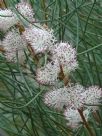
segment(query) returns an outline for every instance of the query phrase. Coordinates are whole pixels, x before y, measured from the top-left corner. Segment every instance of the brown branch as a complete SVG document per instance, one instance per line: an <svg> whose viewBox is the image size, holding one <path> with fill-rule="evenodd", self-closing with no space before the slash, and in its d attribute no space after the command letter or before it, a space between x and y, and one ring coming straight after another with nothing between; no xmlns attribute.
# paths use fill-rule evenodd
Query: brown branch
<svg viewBox="0 0 102 136"><path fill-rule="evenodd" d="M0 48L0 52L4 53L5 51L1 46Z"/></svg>
<svg viewBox="0 0 102 136"><path fill-rule="evenodd" d="M18 22L15 26L17 27L15 28L18 28L21 35L25 30L24 26L19 23Z"/></svg>
<svg viewBox="0 0 102 136"><path fill-rule="evenodd" d="M83 110L77 109L81 117L81 119L82 119L84 124L88 131L90 135L91 136L95 136L95 135L89 126L83 114Z"/></svg>
<svg viewBox="0 0 102 136"><path fill-rule="evenodd" d="M31 54L31 56L33 57L33 61L34 59L38 65L39 59L35 53L34 50L30 44L28 44L28 49Z"/></svg>
<svg viewBox="0 0 102 136"><path fill-rule="evenodd" d="M64 85L67 86L70 82L70 80L68 76L65 76L63 80L64 81Z"/></svg>
<svg viewBox="0 0 102 136"><path fill-rule="evenodd" d="M65 77L62 65L60 65L60 71L58 77L60 80L63 80Z"/></svg>
<svg viewBox="0 0 102 136"><path fill-rule="evenodd" d="M63 68L61 64L60 66L60 71L58 76L59 80L63 80L65 86L67 86L70 81L68 76L64 74Z"/></svg>
<svg viewBox="0 0 102 136"><path fill-rule="evenodd" d="M5 2L2 0L0 0L0 7L1 9L5 9L6 7Z"/></svg>

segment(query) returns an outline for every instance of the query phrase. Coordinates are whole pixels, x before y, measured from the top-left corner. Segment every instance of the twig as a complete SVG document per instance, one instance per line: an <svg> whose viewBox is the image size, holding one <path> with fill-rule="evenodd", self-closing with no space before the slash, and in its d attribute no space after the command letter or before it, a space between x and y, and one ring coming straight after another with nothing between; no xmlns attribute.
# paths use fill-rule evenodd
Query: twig
<svg viewBox="0 0 102 136"><path fill-rule="evenodd" d="M90 135L91 136L95 136L93 132L89 126L83 114L83 111L79 109L77 109L82 119L84 124L88 131Z"/></svg>

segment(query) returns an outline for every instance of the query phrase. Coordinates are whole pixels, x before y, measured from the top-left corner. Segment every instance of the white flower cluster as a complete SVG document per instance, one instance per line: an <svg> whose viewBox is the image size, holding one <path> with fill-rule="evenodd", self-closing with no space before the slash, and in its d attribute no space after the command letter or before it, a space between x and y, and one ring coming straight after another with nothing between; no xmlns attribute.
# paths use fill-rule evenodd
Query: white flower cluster
<svg viewBox="0 0 102 136"><path fill-rule="evenodd" d="M54 45L55 41L56 41L54 36L53 35L53 31L47 30L41 26L37 27L32 26L30 27L25 29L24 33L23 34L23 35L27 41L29 43L30 43L36 54L37 53L41 53L42 51L42 53L46 51L48 49L49 49Z"/></svg>
<svg viewBox="0 0 102 136"><path fill-rule="evenodd" d="M20 18L23 20L24 18L31 22L35 22L33 8L32 10L31 5L25 2L20 2L22 3L18 3L16 6L17 9L19 13Z"/></svg>
<svg viewBox="0 0 102 136"><path fill-rule="evenodd" d="M60 68L58 63L55 61L53 61L47 64L43 67L39 68L37 71L36 77L37 81L41 84L44 84L55 85L58 80L57 77L58 79L58 73L60 72Z"/></svg>
<svg viewBox="0 0 102 136"><path fill-rule="evenodd" d="M47 92L44 96L44 103L48 105L49 106L56 108L57 110L61 110L65 107L71 105L69 104L70 100L70 94L67 89L68 88L65 87L57 89L55 88L49 92Z"/></svg>
<svg viewBox="0 0 102 136"><path fill-rule="evenodd" d="M58 60L60 65L62 66L65 73L68 73L75 70L78 66L78 62L76 60L76 50L74 48L73 49L71 45L67 43L62 43L61 41L61 43L57 45L53 51L53 57L54 61L56 58Z"/></svg>
<svg viewBox="0 0 102 136"><path fill-rule="evenodd" d="M69 126L73 128L74 128L78 127L79 123L83 122L82 121L80 114L79 115L78 110L70 108L67 108L64 113L65 117L69 122L66 124ZM83 111L83 114L86 120L87 122L88 120L89 114L89 110L87 109Z"/></svg>
<svg viewBox="0 0 102 136"><path fill-rule="evenodd" d="M88 88L84 88L82 85L78 84L73 85L66 83L68 84L63 87L55 88L56 84L60 81L61 82L65 81L65 77L67 76L73 71L78 68L77 55L75 48L71 47L73 46L67 43L68 42L63 42L57 43L57 41L53 34L53 31L40 25L36 23L33 25L29 24L26 28L24 26L23 31L19 31L21 30L17 28L18 23L18 21L20 25L20 21L19 19L11 10L7 9L3 10L0 10L0 30L4 31L5 32L5 36L3 40L4 41L0 41L5 51L5 57L6 57L8 61L10 61L17 62L16 55L18 51L18 58L22 64L24 60L24 52L23 50L28 47L28 46L32 48L33 51L36 56L39 54L44 54L44 53L48 55L50 54L50 60L47 59L47 60L44 66L39 66L39 68L37 67L36 75L36 79L40 84L53 86L53 89L46 93L45 92L44 99L44 103L50 107L52 107L58 110L64 110L64 114L66 119L69 121L68 125L75 127L82 121L79 112L78 114L78 109L83 109L83 114L87 121L90 111L93 111L97 109L97 106L92 106L98 104L100 99L102 95L101 90L100 88L96 86L92 86ZM17 4L16 8L20 14L20 18L25 18L30 22L35 22L34 13L30 5L24 2ZM89 103L91 106L88 106Z"/></svg>
<svg viewBox="0 0 102 136"><path fill-rule="evenodd" d="M17 19L15 14L9 9L4 9L6 10L0 10L0 30L1 30L5 32L11 27L17 23Z"/></svg>
<svg viewBox="0 0 102 136"><path fill-rule="evenodd" d="M19 18L14 12L9 9L0 9L0 31L4 31L5 32L5 36L2 42L1 42L3 49L4 47L5 52L5 56L8 61L16 62L17 61L16 56L17 52L18 52L18 56L19 62L22 64L23 63L25 59L24 54L24 48L27 48L26 38L25 40L23 36L22 36L20 31L17 30L19 29L15 26L17 26L19 22L20 23L22 24L22 22L20 20L21 17L29 20L30 21L34 22L34 20L35 20L33 16L34 16L34 13L30 5L30 4L23 2L22 2L18 4L17 3L16 8L20 14L19 17L22 13L22 16Z"/></svg>
<svg viewBox="0 0 102 136"><path fill-rule="evenodd" d="M88 104L84 106L86 106L89 110L93 110L91 111L96 110L99 108L96 106L92 106L91 105L98 105L101 97L102 97L102 89L97 86L92 86L88 88L86 88L86 90L83 94L83 95L85 98L85 104ZM90 105L90 106L87 106L87 105Z"/></svg>
<svg viewBox="0 0 102 136"><path fill-rule="evenodd" d="M51 48L52 56L52 62L55 62L52 66L50 62L49 62L44 69L45 70L39 69L37 73L37 78L39 82L40 80L40 83L44 83L45 82L49 84L56 83L56 82L59 78L59 73L61 72L60 65L63 71L63 74L69 73L67 74L71 73L70 72L75 70L78 66L78 64L76 58L76 52L74 48L72 48L72 46L66 43L61 43L59 44L52 47L54 48ZM53 41L50 39L49 37L49 41ZM48 79L47 80L47 81L44 80Z"/></svg>
<svg viewBox="0 0 102 136"><path fill-rule="evenodd" d="M12 29L11 31L7 32L4 39L3 40L2 44L4 48L5 52L5 54L6 58L10 61L16 62L16 54L18 51L18 57L21 63L22 62L23 62L24 57L24 53L23 50L27 45L26 41L25 41L21 35L20 35L18 30L16 30Z"/></svg>
<svg viewBox="0 0 102 136"><path fill-rule="evenodd" d="M73 86L70 86L70 87L66 87L66 91L65 91L65 87L64 88L55 89L51 91L46 93L44 97L45 98L45 103L47 104L48 103L48 106L50 106L51 105L52 106L53 105L53 107L57 108L57 109L62 110L63 108L62 106L59 108L59 106L58 107L55 106L55 102L53 103L53 97L55 98L56 95L56 105L62 105L62 103L63 103L63 105L65 105L66 107L71 107L75 109L81 109L82 107L87 107L88 104L94 105L94 104L98 104L99 103L99 99L102 96L101 88L98 88L99 87L93 86L85 89L84 87L78 84L77 84ZM88 108L89 110L95 110L94 106L88 106ZM61 101L57 103L58 98ZM60 95L62 95L62 92L63 92L63 96L61 98ZM63 102L63 99L65 100L65 103ZM53 97L50 97L50 96L53 96ZM66 102L67 102L67 105L66 105ZM59 95L57 95L59 93ZM67 96L69 96L69 98ZM84 104L87 104L87 105ZM53 92L55 92L53 93ZM47 100L49 100L47 101ZM69 105L69 106L68 106Z"/></svg>
<svg viewBox="0 0 102 136"><path fill-rule="evenodd" d="M84 88L82 85L78 84L76 84L76 85L68 87L65 87L57 89L53 89L52 91L48 92L44 95L44 103L48 105L49 106L61 111L62 109L62 112L65 107L67 109L64 112L64 116L65 114L66 119L68 119L69 123L71 126L72 127L76 126L82 121L80 115L79 117L78 109L83 109L83 113L85 116L86 120L88 119L88 115L89 115L91 111L94 111L98 109L98 106L94 106L94 105L98 105L100 101L99 100L102 96L102 89L97 86L92 86L88 88ZM91 107L90 105L91 103Z"/></svg>
<svg viewBox="0 0 102 136"><path fill-rule="evenodd" d="M27 46L26 42L30 45L33 50L35 54L49 52L52 54L52 62L46 63L48 64L44 67L39 68L37 71L36 78L38 81L39 82L43 84L55 84L55 83L58 79L58 78L60 71L60 64L63 69L63 72L68 72L75 70L78 66L78 64L76 58L76 52L74 48L72 48L72 46L66 43L62 43L56 44L56 39L53 34L53 30L49 30L49 29L44 27L39 24L35 23L35 25L31 25L30 23L26 29L25 26L23 32L18 33L14 30L12 29L18 29L16 28L10 28L16 24L17 26L19 21L20 24L20 21L17 15L15 14L10 10L4 9L6 10L1 10L1 18L3 18L1 22L1 29L6 31L8 30L2 43L3 43L3 46L6 52L5 53L6 58L10 61L16 61L16 52L19 51L19 56L22 56L23 50L24 47L28 47ZM20 14L20 18L24 17L25 18L31 22L34 22L34 14L33 10L29 4L25 2L21 2L16 5L16 8ZM3 17L3 16L7 16L8 17ZM2 25L6 24L5 25L5 26ZM5 27L6 25L7 27L7 28ZM20 33L21 33L23 34L21 35ZM53 61L54 65L52 63ZM36 26L37 24L37 28Z"/></svg>

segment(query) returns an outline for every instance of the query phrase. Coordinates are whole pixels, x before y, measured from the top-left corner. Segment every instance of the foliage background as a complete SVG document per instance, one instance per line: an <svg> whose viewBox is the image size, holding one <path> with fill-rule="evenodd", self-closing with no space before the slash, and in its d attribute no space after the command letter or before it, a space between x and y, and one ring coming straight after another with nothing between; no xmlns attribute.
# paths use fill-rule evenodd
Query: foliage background
<svg viewBox="0 0 102 136"><path fill-rule="evenodd" d="M79 128L72 131L71 129L66 126L66 121L62 114L47 107L43 104L42 99L43 94L48 87L39 86L34 79L34 74L35 66L33 61L29 57L25 52L27 63L29 66L29 71L25 72L24 68L20 67L19 62L15 65L7 62L1 53L0 58L0 128L4 129L10 136L88 136L87 130L85 128L82 123ZM35 14L35 18L38 18L39 22L43 24L45 23L50 28L54 29L54 33L58 40L59 41L66 41L70 43L77 49L78 55L77 55L79 63L79 69L72 73L71 78L73 82L79 82L85 86L94 85L98 85L102 87L102 0L28 0L34 10ZM102 136L102 109L100 105L99 111L97 111L99 121L98 119L97 123L91 114L89 123L95 132L97 136ZM14 10L14 5L20 1L18 0L5 0L6 7L12 7ZM4 36L0 32L0 37ZM18 12L16 14L20 15Z"/></svg>

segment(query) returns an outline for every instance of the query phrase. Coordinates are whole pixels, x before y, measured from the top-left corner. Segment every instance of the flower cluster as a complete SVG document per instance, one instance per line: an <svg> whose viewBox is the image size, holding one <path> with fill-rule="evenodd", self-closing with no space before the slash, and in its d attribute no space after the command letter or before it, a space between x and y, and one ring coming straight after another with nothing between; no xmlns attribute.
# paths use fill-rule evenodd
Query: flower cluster
<svg viewBox="0 0 102 136"><path fill-rule="evenodd" d="M20 18L8 9L2 10L0 10L0 30L4 31L5 32L5 36L3 40L4 41L0 41L5 51L5 56L8 61L11 61L16 62L16 55L18 52L18 58L20 61L21 65L24 61L24 52L23 50L30 47L32 50L33 54L33 58L38 56L37 60L38 64L40 59L39 54L44 55L46 56L46 61L44 66L43 66L39 64L37 65L36 76L36 81L40 84L45 85L49 85L50 87L50 91L44 94L44 98L43 99L45 104L58 110L59 111L63 111L65 118L69 121L68 125L72 127L77 127L78 125L82 120L80 115L78 112L79 108L82 112L87 122L90 112L95 110L99 107L95 106L91 106L93 105L97 105L102 95L101 90L98 86L92 86L88 88L86 88L79 84L72 84L67 80L65 84L66 77L68 77L71 72L75 71L78 67L77 54L76 50L73 46L66 42L57 42L57 41L53 33L53 30L50 30L46 27L40 25L35 22L34 14L33 10L29 4L24 2L22 2L18 4L17 3L16 8L20 14L20 17ZM23 26L23 31L21 31L22 25L22 21L21 23L19 18L23 19L28 20L28 22L28 26ZM60 81L62 83L60 87L57 85ZM29 23L29 22L34 23L33 25ZM50 61L47 57L48 56L50 57Z"/></svg>
<svg viewBox="0 0 102 136"><path fill-rule="evenodd" d="M76 60L76 51L74 47L73 49L71 45L67 43L62 43L62 42L56 46L55 45L55 49L53 51L53 57L54 61L56 58L58 60L60 65L62 66L65 73L69 73L70 71L74 71L78 66L78 62Z"/></svg>
<svg viewBox="0 0 102 136"><path fill-rule="evenodd" d="M26 28L23 34L23 35L27 41L29 43L30 43L36 54L39 53L43 52L42 53L46 51L47 50L48 50L54 45L55 41L56 41L54 35L53 37L53 32L54 31L50 30L49 31L44 28L41 26L36 27L31 25L29 28Z"/></svg>
<svg viewBox="0 0 102 136"><path fill-rule="evenodd" d="M51 61L51 62L45 65L45 66L38 69L37 68L36 78L39 83L44 84L55 85L58 80L58 73L60 72L60 68L58 63L55 61Z"/></svg>
<svg viewBox="0 0 102 136"><path fill-rule="evenodd" d="M8 32L7 33L5 36L5 38L3 40L2 44L4 48L5 52L5 55L8 61L11 61L16 62L16 55L18 51L18 57L21 62L24 60L22 60L24 57L23 58L24 54L23 50L27 45L26 41L24 40L22 36L21 37L18 30L11 29L13 30L11 30Z"/></svg>
<svg viewBox="0 0 102 136"><path fill-rule="evenodd" d="M53 107L57 109L59 112L59 110L63 110L63 108L69 106L70 104L70 91L69 93L66 87L64 87L62 88L57 89L55 88L49 92L47 92L44 96L44 103L51 107Z"/></svg>
<svg viewBox="0 0 102 136"><path fill-rule="evenodd" d="M95 86L90 87L85 89L84 87L79 84L76 84L76 85L68 87L67 86L65 90L65 86L64 88L55 89L53 90L52 88L52 91L46 93L44 97L45 99L45 103L49 105L47 106L54 105L52 106L60 110L59 107L60 106L56 107L53 102L53 98L57 97L55 98L57 99L55 100L60 99L60 102L56 103L56 105L63 105L61 104L64 103L62 104L66 106L66 107L70 107L74 109L81 109L83 107L87 107L88 103L89 105L92 104L90 105L98 104L99 102L99 98L100 98L102 94L101 93L101 88L99 88ZM91 109L95 110L94 106L88 106L88 109L91 110ZM53 97L50 97L50 95L52 96L53 94ZM69 96L69 99L67 99L68 97L66 96ZM61 94L62 97L60 97ZM63 100L64 98L65 102ZM62 94L63 91L63 96ZM48 104L47 102L48 99ZM67 104L66 102L67 100ZM59 92L59 95L58 94Z"/></svg>
<svg viewBox="0 0 102 136"><path fill-rule="evenodd" d="M4 31L5 32L11 27L17 23L18 19L17 19L15 14L9 9L4 9L6 10L0 10L0 30Z"/></svg>
<svg viewBox="0 0 102 136"><path fill-rule="evenodd" d="M23 2L22 2L18 4L14 7L16 8L20 15L17 16L14 12L9 9L0 9L0 31L4 31L5 35L3 40L1 44L2 44L2 46L5 51L5 56L8 61L16 62L17 60L17 55L15 54L18 54L18 57L19 61L21 64L24 63L25 58L24 53L24 49L27 48L28 44L22 35L21 35L22 23L20 19L22 18L24 19L28 19L30 21L34 22L35 20L33 16L34 16L34 14L33 10L30 5L30 4ZM18 23L19 25L19 30L18 27ZM23 29L25 29L24 27Z"/></svg>
<svg viewBox="0 0 102 136"><path fill-rule="evenodd" d="M19 14L21 19L23 20L24 18L29 21L31 22L35 22L34 13L32 7L31 9L31 5L25 2L22 2L18 4L17 3L16 8Z"/></svg>
<svg viewBox="0 0 102 136"><path fill-rule="evenodd" d="M98 109L98 106L95 106L99 104L99 99L100 99L102 95L102 89L96 86L92 86L88 88L84 88L82 85L78 84L67 87L65 89L65 87L57 89L51 90L53 91L47 92L44 96L44 103L51 107L53 107L58 110L63 110L65 106L66 108L66 109L64 113L65 116L68 120L71 127L77 126L81 120L80 115L79 117L78 109L82 109L82 111L85 116L86 120L88 119L88 115L89 115L91 111L94 111ZM91 103L91 107L90 105Z"/></svg>
<svg viewBox="0 0 102 136"><path fill-rule="evenodd" d="M88 104L86 106L88 109L93 111L98 109L98 107L94 105L98 105L100 101L100 99L102 95L102 89L97 86L91 86L88 88L86 88L86 90L83 94L83 95L85 98L85 104ZM91 106L92 104L94 106ZM89 104L90 106L88 106Z"/></svg>
<svg viewBox="0 0 102 136"><path fill-rule="evenodd" d="M80 116L80 115L77 110L71 108L67 108L64 112L65 119L66 118L69 122L66 124L69 126L73 128L74 128L78 127L79 123L83 122L82 121L81 117ZM86 120L87 121L90 113L88 109L87 109L83 111L83 114Z"/></svg>

